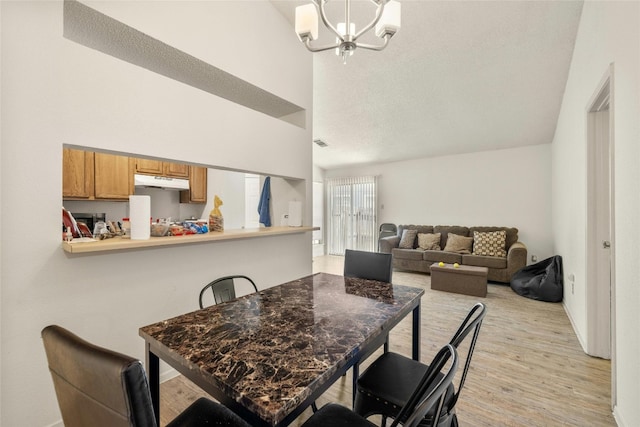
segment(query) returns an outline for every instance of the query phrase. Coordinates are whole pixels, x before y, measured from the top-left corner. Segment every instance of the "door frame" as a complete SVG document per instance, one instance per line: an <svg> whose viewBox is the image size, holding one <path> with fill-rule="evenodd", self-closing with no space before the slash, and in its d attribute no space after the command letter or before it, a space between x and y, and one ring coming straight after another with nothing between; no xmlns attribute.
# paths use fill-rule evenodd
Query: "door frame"
<svg viewBox="0 0 640 427"><path fill-rule="evenodd" d="M587 195L586 236L586 291L585 308L587 331L587 354L598 357L611 358L611 405L616 406L616 345L615 262L615 199L614 119L615 115L614 90L614 64L611 63L588 102L586 111L587 123L587 167L586 171ZM596 180L595 172L597 163L599 138L595 130L598 112L605 111L608 105L608 148L609 202L609 223L598 222ZM598 253L602 244L596 232L600 227L609 227L610 243L610 280L609 299L602 298L603 290L597 285L598 269L603 267L602 257ZM609 321L609 338L602 333L602 321Z"/></svg>

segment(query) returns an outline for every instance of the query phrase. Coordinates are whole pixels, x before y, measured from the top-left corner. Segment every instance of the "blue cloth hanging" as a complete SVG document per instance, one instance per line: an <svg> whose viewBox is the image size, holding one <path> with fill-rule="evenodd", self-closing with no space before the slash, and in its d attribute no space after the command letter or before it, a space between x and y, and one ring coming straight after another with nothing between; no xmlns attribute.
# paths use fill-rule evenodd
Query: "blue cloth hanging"
<svg viewBox="0 0 640 427"><path fill-rule="evenodd" d="M270 211L269 207L270 197L270 178L271 177L267 176L264 182L262 191L258 206L259 220L260 223L264 224L265 227L270 227L271 225Z"/></svg>

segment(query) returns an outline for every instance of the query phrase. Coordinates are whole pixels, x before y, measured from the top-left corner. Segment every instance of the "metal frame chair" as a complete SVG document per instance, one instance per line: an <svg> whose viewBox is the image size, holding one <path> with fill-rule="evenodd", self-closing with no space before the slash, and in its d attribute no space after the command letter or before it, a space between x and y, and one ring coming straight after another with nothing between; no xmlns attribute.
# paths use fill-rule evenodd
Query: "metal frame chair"
<svg viewBox="0 0 640 427"><path fill-rule="evenodd" d="M365 418L375 414L382 414L384 426L386 417L396 418L414 387L417 380L425 372L429 370L429 366L397 353L387 352L374 361L360 377L357 382L354 411ZM482 303L476 303L470 310L449 343L456 349L470 336L470 340L465 359L464 367L457 387L451 386L446 395L443 411L437 422L422 421L421 425L430 426L458 426L455 406L465 382L481 326L486 313L486 306Z"/></svg>
<svg viewBox="0 0 640 427"><path fill-rule="evenodd" d="M406 403L397 414L391 427L397 427L401 422L404 427L416 427L427 418L438 420L444 407L444 402L447 390L451 387L458 367L458 358L457 351L451 344L447 344L438 352L425 372L419 380L408 398ZM321 408L304 423L301 427L324 427L328 426L371 427L375 425L353 411L343 406L335 404L328 404Z"/></svg>
<svg viewBox="0 0 640 427"><path fill-rule="evenodd" d="M251 283L256 292L258 292L257 286L249 277L242 275L231 275L216 279L208 284L200 291L199 300L199 305L202 310L204 308L203 297L207 289L211 289L216 304L232 300L236 298L235 286L234 279L244 279Z"/></svg>

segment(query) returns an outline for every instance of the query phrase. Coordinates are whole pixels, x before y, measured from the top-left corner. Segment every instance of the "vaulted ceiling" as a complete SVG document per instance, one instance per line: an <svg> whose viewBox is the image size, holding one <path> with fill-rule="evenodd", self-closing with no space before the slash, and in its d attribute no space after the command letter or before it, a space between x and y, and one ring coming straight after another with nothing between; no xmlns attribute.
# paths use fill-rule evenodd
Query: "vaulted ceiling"
<svg viewBox="0 0 640 427"><path fill-rule="evenodd" d="M377 163L551 143L566 83L583 1L402 1L402 27L382 52L358 50L344 63L331 51L312 54L314 63L313 139L322 139L328 146L324 148L313 145L314 164L326 169ZM375 6L369 1L354 1L352 14L359 29L372 17ZM271 0L273 4L293 24L295 6L308 2ZM332 0L327 7L333 22L344 21L344 1ZM331 41L334 37L321 25L320 43Z"/></svg>

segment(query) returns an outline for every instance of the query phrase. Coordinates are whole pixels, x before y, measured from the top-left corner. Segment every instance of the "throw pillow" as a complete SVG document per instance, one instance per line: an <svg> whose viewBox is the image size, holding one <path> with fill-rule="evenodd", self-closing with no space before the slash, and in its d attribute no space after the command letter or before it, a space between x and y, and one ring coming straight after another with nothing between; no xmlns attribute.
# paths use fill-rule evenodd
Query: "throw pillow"
<svg viewBox="0 0 640 427"><path fill-rule="evenodd" d="M473 237L466 237L450 233L449 232L444 250L444 251L449 252L453 252L463 254L470 254L471 252L473 241Z"/></svg>
<svg viewBox="0 0 640 427"><path fill-rule="evenodd" d="M418 233L418 248L425 250L441 250L440 245L441 234L439 233L434 234L428 233Z"/></svg>
<svg viewBox="0 0 640 427"><path fill-rule="evenodd" d="M474 243L473 254L476 255L500 257L506 257L506 231L502 230L503 231L483 232L479 232L475 231L473 239Z"/></svg>
<svg viewBox="0 0 640 427"><path fill-rule="evenodd" d="M413 229L404 229L401 238L399 245L399 248L406 249L413 249L417 233L417 230Z"/></svg>

